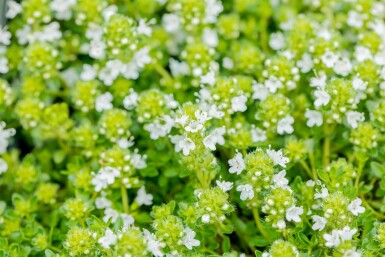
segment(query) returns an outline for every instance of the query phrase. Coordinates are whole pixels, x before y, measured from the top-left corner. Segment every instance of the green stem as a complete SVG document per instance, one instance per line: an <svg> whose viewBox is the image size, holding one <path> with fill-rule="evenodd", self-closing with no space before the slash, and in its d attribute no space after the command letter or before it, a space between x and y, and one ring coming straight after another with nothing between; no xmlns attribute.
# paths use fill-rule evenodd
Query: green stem
<svg viewBox="0 0 385 257"><path fill-rule="evenodd" d="M255 222L257 226L257 227L262 235L266 238L269 238L269 236L265 229L264 228L261 222L258 210L257 208L253 208L252 211Z"/></svg>
<svg viewBox="0 0 385 257"><path fill-rule="evenodd" d="M327 134L324 140L323 147L323 165L325 169L329 164L330 154L330 139L328 135Z"/></svg>
<svg viewBox="0 0 385 257"><path fill-rule="evenodd" d="M364 196L360 196L360 197L362 200L364 206L368 209L372 211L373 215L377 217L377 218L381 220L385 220L385 215L375 210L370 204L371 203L368 203Z"/></svg>
<svg viewBox="0 0 385 257"><path fill-rule="evenodd" d="M127 192L126 188L122 185L121 187L122 201L123 209L124 213L129 213L129 201Z"/></svg>
<svg viewBox="0 0 385 257"><path fill-rule="evenodd" d="M166 82L171 83L173 80L170 74L169 73L164 67L157 63L156 63L154 64L153 64L156 71L161 75L163 79L165 79Z"/></svg>
<svg viewBox="0 0 385 257"><path fill-rule="evenodd" d="M309 166L304 160L300 160L299 162L306 172L308 176L314 180L317 179L314 177L314 173L313 175L312 171Z"/></svg>

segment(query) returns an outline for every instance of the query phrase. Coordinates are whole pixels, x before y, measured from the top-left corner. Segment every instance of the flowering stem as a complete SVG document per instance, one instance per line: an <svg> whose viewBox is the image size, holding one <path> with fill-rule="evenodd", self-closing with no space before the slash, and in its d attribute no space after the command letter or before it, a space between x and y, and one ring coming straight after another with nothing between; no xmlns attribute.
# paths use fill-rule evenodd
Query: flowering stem
<svg viewBox="0 0 385 257"><path fill-rule="evenodd" d="M257 227L262 235L266 238L269 238L269 236L265 229L264 228L261 222L258 210L257 208L253 208L252 211L255 222L257 226Z"/></svg>
<svg viewBox="0 0 385 257"><path fill-rule="evenodd" d="M125 187L122 184L121 188L122 200L123 209L124 213L129 213L129 208L128 201L129 203L127 191Z"/></svg>
<svg viewBox="0 0 385 257"><path fill-rule="evenodd" d="M314 180L317 179L314 176L314 175L308 164L303 160L300 160L299 162L306 172L308 176Z"/></svg>
<svg viewBox="0 0 385 257"><path fill-rule="evenodd" d="M155 63L153 64L155 69L163 78L166 82L170 82L170 84L173 80L168 71L161 65L157 63Z"/></svg>

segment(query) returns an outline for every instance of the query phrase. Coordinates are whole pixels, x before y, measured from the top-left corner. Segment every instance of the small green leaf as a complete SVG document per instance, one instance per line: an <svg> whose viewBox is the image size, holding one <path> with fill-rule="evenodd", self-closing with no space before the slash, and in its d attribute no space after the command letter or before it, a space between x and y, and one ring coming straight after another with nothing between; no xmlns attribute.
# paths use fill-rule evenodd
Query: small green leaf
<svg viewBox="0 0 385 257"><path fill-rule="evenodd" d="M225 254L225 252L229 252L231 247L231 243L229 237L225 236L222 242L222 250Z"/></svg>

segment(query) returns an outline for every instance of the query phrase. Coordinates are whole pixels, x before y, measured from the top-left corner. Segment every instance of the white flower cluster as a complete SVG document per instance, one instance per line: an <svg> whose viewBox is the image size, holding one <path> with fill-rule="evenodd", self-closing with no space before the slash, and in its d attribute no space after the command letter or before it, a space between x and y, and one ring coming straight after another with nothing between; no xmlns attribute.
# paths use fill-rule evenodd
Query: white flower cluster
<svg viewBox="0 0 385 257"><path fill-rule="evenodd" d="M14 128L5 129L6 125L6 123L2 121L0 123L0 156L5 153L7 150L9 143L9 138L15 135L16 131ZM0 175L4 173L8 170L8 165L6 161L2 158L0 157Z"/></svg>

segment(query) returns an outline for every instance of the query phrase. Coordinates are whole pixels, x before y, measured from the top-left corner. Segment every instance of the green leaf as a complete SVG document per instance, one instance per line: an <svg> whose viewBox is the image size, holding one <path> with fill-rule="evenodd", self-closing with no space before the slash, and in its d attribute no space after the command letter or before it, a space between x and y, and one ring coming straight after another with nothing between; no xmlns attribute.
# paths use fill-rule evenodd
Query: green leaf
<svg viewBox="0 0 385 257"><path fill-rule="evenodd" d="M325 171L322 169L318 169L317 172L319 178L324 181L329 181L329 174Z"/></svg>
<svg viewBox="0 0 385 257"><path fill-rule="evenodd" d="M46 249L44 253L45 253L45 257L54 257L55 255L55 254L52 250Z"/></svg>
<svg viewBox="0 0 385 257"><path fill-rule="evenodd" d="M255 256L258 257L262 257L263 252L262 252L258 250L255 251Z"/></svg>
<svg viewBox="0 0 385 257"><path fill-rule="evenodd" d="M229 252L231 247L231 243L229 237L225 236L222 242L222 250L225 254L225 252Z"/></svg>
<svg viewBox="0 0 385 257"><path fill-rule="evenodd" d="M380 164L381 163L375 162L371 162L370 165L371 170L369 171L371 171L371 175L373 175L375 177L379 178L383 178L385 175L385 166Z"/></svg>
<svg viewBox="0 0 385 257"><path fill-rule="evenodd" d="M260 235L259 235L252 237L249 241L249 242L252 246L263 247L268 246L270 244L270 240L269 240L264 237Z"/></svg>
<svg viewBox="0 0 385 257"><path fill-rule="evenodd" d="M297 237L299 241L304 245L302 246L308 247L306 246L310 245L310 242L306 235L302 233L297 233Z"/></svg>
<svg viewBox="0 0 385 257"><path fill-rule="evenodd" d="M143 169L140 169L139 171L141 175L141 176L146 177L155 177L159 175L159 173L157 169L153 166L149 166Z"/></svg>

